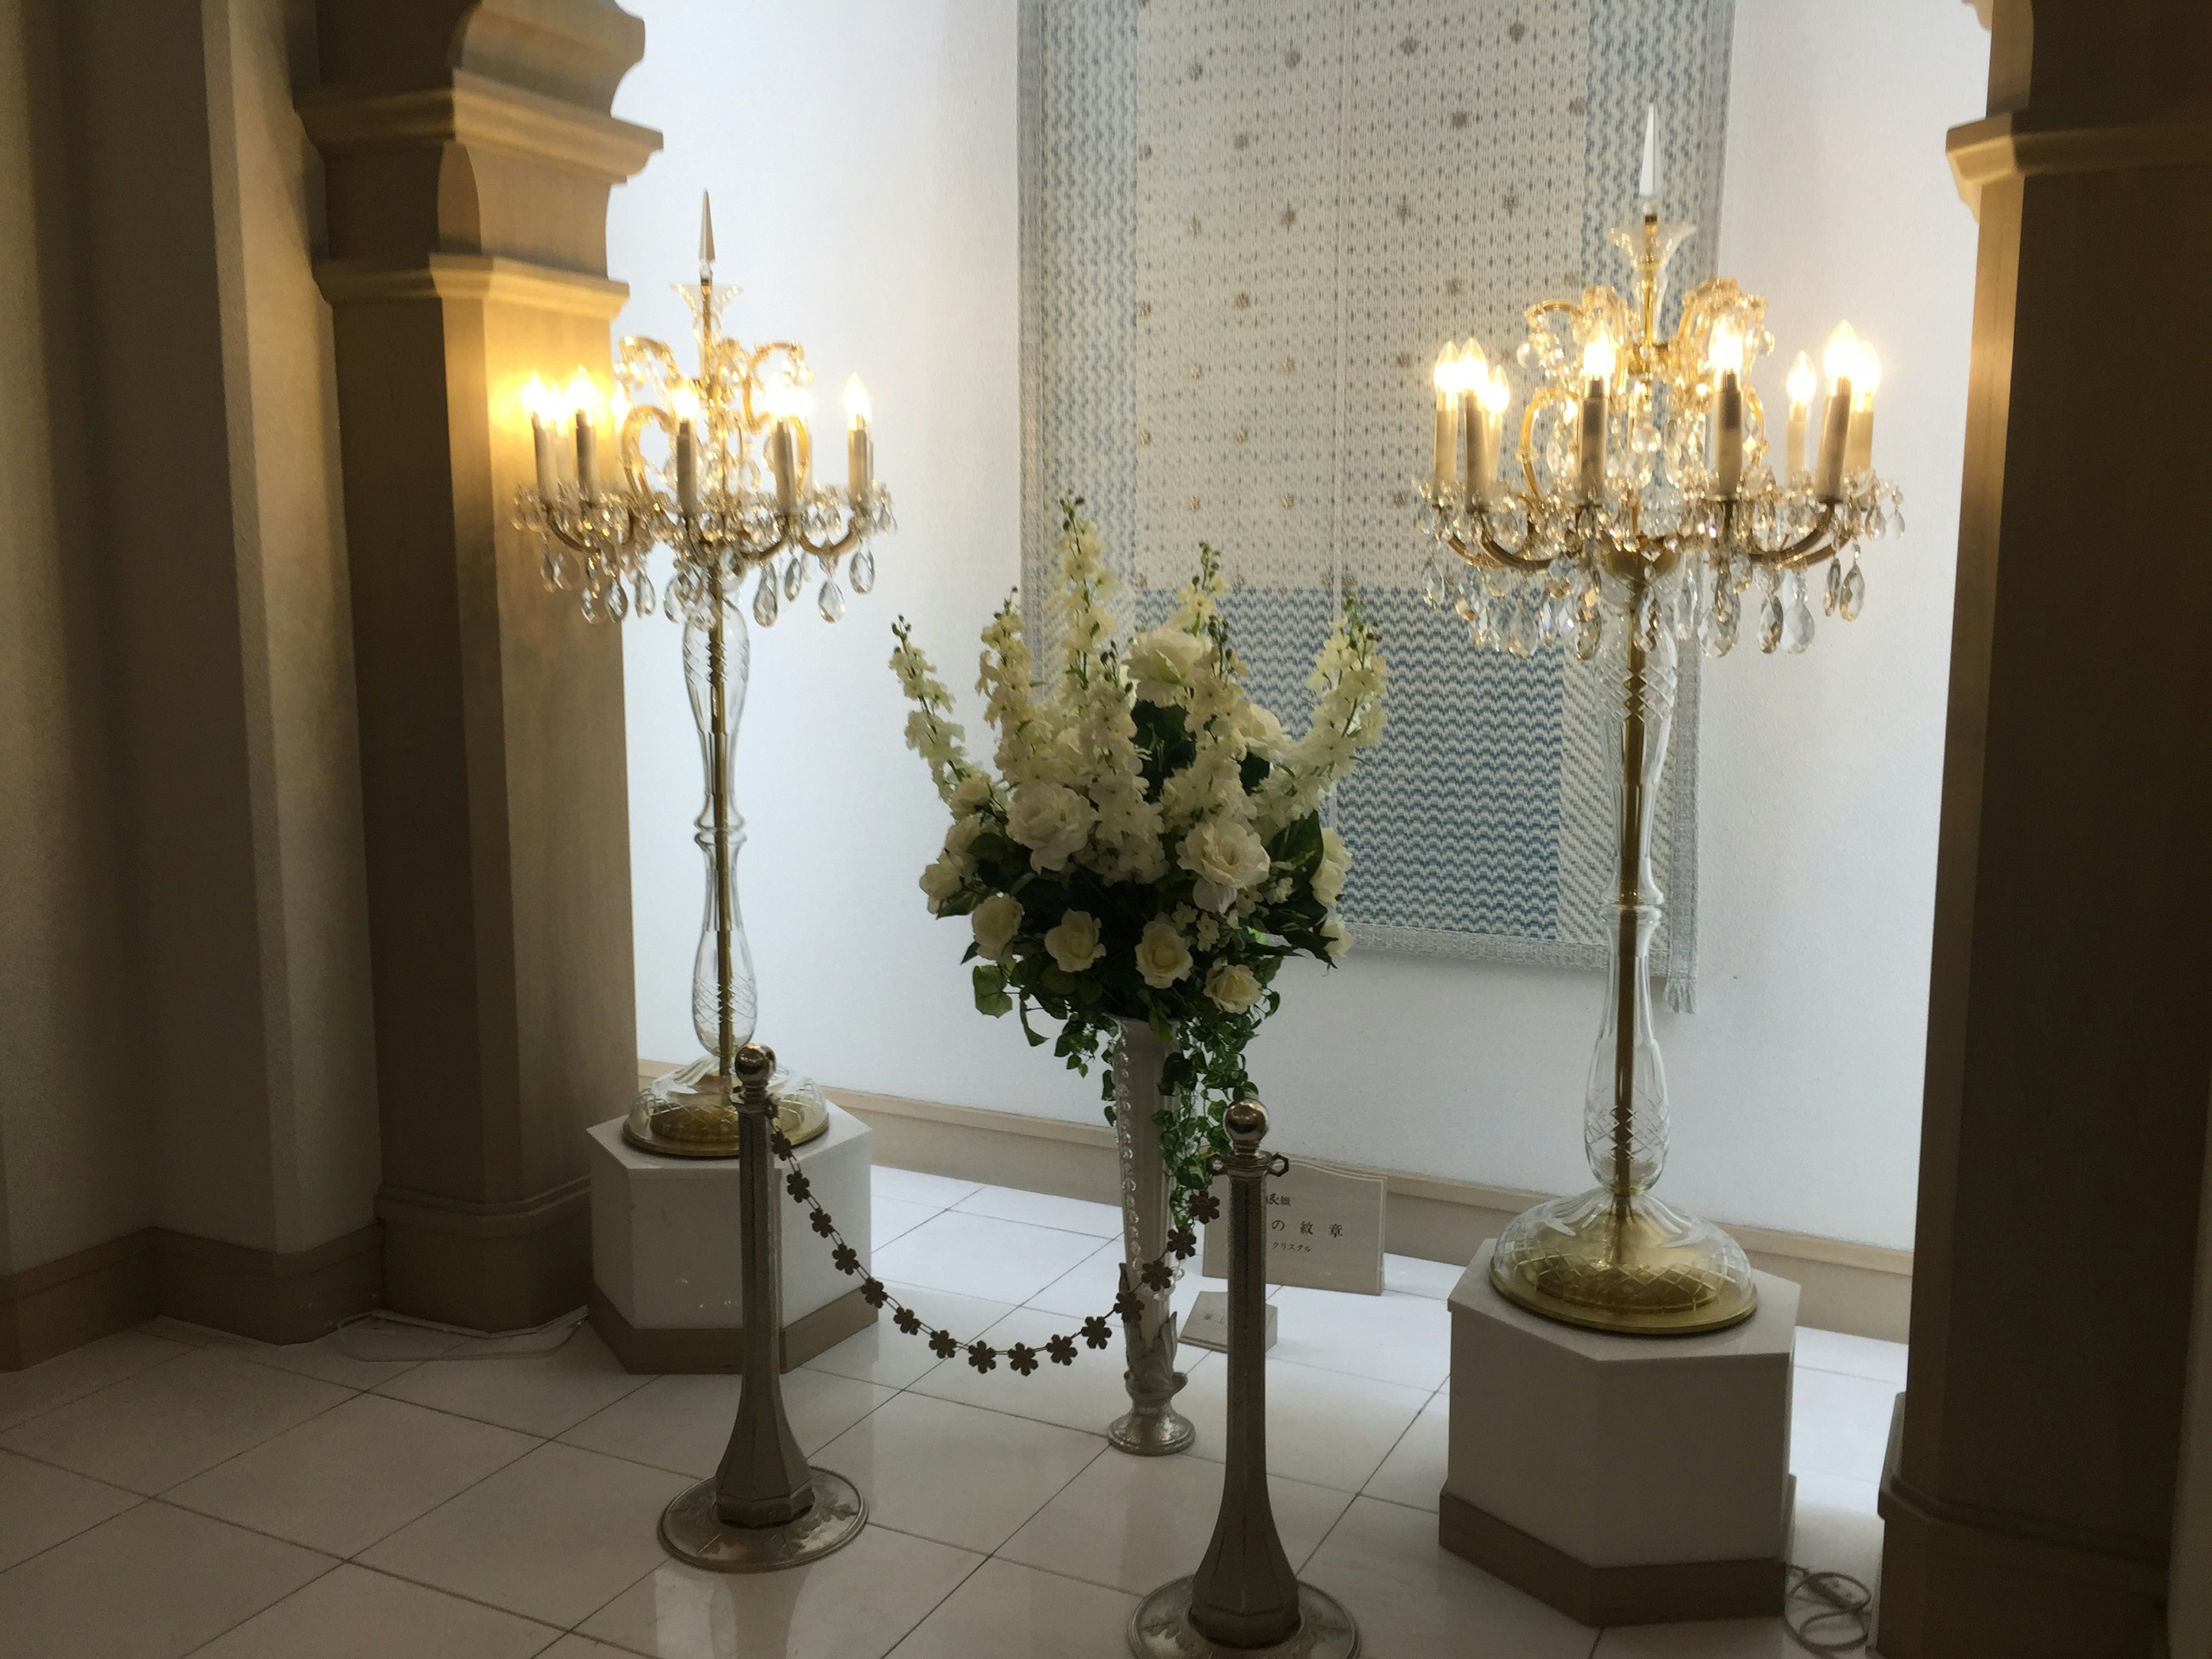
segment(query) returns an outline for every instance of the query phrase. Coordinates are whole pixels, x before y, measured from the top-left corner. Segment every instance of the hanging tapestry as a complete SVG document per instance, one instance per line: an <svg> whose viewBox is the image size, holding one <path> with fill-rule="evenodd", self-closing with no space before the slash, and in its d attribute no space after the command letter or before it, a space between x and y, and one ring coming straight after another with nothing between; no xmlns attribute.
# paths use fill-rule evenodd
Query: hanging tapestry
<svg viewBox="0 0 2212 1659"><path fill-rule="evenodd" d="M1629 278L1604 233L1630 216L1647 104L1658 108L1668 212L1699 226L1672 267L1675 295L1713 273L1733 0L1024 0L1021 29L1024 588L1033 627L1049 597L1060 497L1083 495L1125 581L1124 626L1164 620L1203 539L1220 548L1233 589L1224 605L1260 698L1293 721L1308 700L1302 678L1345 592L1355 589L1381 629L1392 679L1387 735L1332 810L1358 857L1342 906L1362 945L1434 954L1597 967L1615 870L1601 676L1548 648L1525 660L1474 647L1460 621L1421 602L1413 477L1430 453L1432 357L1446 339L1477 336L1496 360L1519 344L1528 304ZM1668 911L1656 951L1673 1006L1692 1006L1695 969L1698 659L1685 653L1656 854Z"/></svg>

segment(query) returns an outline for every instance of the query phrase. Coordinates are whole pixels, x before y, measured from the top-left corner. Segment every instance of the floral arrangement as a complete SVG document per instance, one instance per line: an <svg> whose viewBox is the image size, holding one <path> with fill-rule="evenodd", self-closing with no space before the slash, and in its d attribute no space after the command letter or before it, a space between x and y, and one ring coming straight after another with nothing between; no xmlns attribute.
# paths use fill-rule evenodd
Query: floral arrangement
<svg viewBox="0 0 2212 1659"><path fill-rule="evenodd" d="M1316 700L1307 732L1295 739L1248 695L1218 601L1224 591L1217 553L1207 545L1170 621L1121 645L1105 603L1116 582L1079 500L1062 501L1062 635L1056 672L1039 684L1012 596L983 632L979 689L997 734L996 775L969 758L947 693L902 617L890 664L912 703L907 741L924 759L954 819L940 854L920 878L933 914L969 918L975 1006L995 1017L1016 1009L1032 1045L1047 1041L1030 1023L1033 1006L1061 1024L1054 1051L1080 1073L1113 1053L1120 1018L1147 1021L1169 1051L1160 1091L1186 1102L1182 1116L1160 1123L1178 1218L1205 1186L1205 1156L1226 1149L1220 1114L1251 1086L1243 1056L1259 1025L1280 1003L1272 985L1282 960L1299 953L1334 963L1349 946L1336 907L1352 860L1345 842L1319 818L1322 798L1382 732L1385 671L1375 630L1352 595L1309 683Z"/></svg>

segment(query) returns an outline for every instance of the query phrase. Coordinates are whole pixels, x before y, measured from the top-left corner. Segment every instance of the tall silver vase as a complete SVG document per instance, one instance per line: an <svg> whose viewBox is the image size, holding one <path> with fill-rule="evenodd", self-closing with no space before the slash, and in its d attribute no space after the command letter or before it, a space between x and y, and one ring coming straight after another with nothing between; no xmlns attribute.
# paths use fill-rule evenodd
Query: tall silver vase
<svg viewBox="0 0 2212 1659"><path fill-rule="evenodd" d="M1132 1408L1108 1426L1109 1439L1119 1449L1139 1455L1161 1455L1182 1451L1195 1441L1195 1427L1174 1409L1173 1401L1187 1379L1176 1367L1176 1324L1169 1291L1149 1289L1137 1276L1142 1266L1164 1255L1171 1222L1168 1180L1155 1115L1177 1103L1160 1092L1161 1068L1169 1051L1146 1022L1124 1018L1112 1058L1123 1228L1123 1281L1144 1304L1140 1313L1123 1318L1126 1363L1124 1381Z"/></svg>

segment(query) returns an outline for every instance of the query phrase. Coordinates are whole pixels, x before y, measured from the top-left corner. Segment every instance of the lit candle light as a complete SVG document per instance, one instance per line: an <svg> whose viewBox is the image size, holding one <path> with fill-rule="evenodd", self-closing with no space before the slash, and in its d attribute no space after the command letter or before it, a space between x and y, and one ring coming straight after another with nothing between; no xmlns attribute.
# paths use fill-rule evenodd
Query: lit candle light
<svg viewBox="0 0 2212 1659"><path fill-rule="evenodd" d="M858 504L868 491L872 481L872 404L866 388L857 374L849 378L844 388L842 400L848 422L848 497L850 503Z"/></svg>
<svg viewBox="0 0 2212 1659"><path fill-rule="evenodd" d="M1854 380L1858 364L1859 343L1847 321L1839 324L1825 348L1823 367L1829 384L1814 483L1815 496L1826 502L1840 500Z"/></svg>
<svg viewBox="0 0 2212 1659"><path fill-rule="evenodd" d="M1503 433L1506 409L1510 400L1511 392L1502 367L1493 367L1488 382L1483 389L1484 417L1489 431L1489 452L1492 458L1492 471L1481 480L1481 492L1486 497L1492 494L1496 482L1496 470L1503 458Z"/></svg>
<svg viewBox="0 0 2212 1659"><path fill-rule="evenodd" d="M805 418L811 409L811 399L804 388L785 380L769 387L764 398L773 421L768 438L768 455L775 482L780 512L787 516L797 512L803 480L802 465Z"/></svg>
<svg viewBox="0 0 2212 1659"><path fill-rule="evenodd" d="M1595 503L1601 498L1604 489L1608 384L1615 366L1615 349L1608 334L1601 331L1584 346L1582 369L1587 386L1582 404L1579 447L1579 489L1583 501Z"/></svg>
<svg viewBox="0 0 2212 1659"><path fill-rule="evenodd" d="M1810 402L1818 385L1818 378L1806 354L1800 350L1787 376L1786 386L1790 405L1787 426L1785 483L1793 484L1806 471L1806 447Z"/></svg>
<svg viewBox="0 0 2212 1659"><path fill-rule="evenodd" d="M537 485L540 497L550 501L557 491L558 468L550 423L554 418L555 394L538 375L533 374L521 397L529 412L532 434Z"/></svg>
<svg viewBox="0 0 2212 1659"><path fill-rule="evenodd" d="M1463 450L1462 481L1465 502L1471 507L1480 503L1495 466L1490 445L1491 428L1480 398L1488 382L1489 365L1479 343L1470 337L1461 353L1455 385L1458 422Z"/></svg>
<svg viewBox="0 0 2212 1659"><path fill-rule="evenodd" d="M596 389L586 371L580 366L567 389L568 402L574 413L574 422L576 477L580 492L586 500L596 498L598 488L597 435L592 413L596 403Z"/></svg>
<svg viewBox="0 0 2212 1659"><path fill-rule="evenodd" d="M1875 349L1870 343L1860 342L1851 403L1850 422L1845 452L1845 472L1850 475L1870 469L1875 393L1881 381L1881 366Z"/></svg>
<svg viewBox="0 0 2212 1659"><path fill-rule="evenodd" d="M678 419L675 452L677 494L680 510L687 518L697 515L699 506L696 423L700 408L697 398L689 386L678 386L672 395L672 407Z"/></svg>
<svg viewBox="0 0 2212 1659"><path fill-rule="evenodd" d="M1435 420L1432 459L1432 491L1440 501L1450 496L1456 481L1459 357L1456 342L1448 342L1437 358L1432 373L1435 397Z"/></svg>
<svg viewBox="0 0 2212 1659"><path fill-rule="evenodd" d="M1744 444L1743 410L1741 382L1744 355L1744 338L1735 328L1724 323L1716 326L1710 340L1709 357L1717 381L1711 425L1716 492L1723 500L1735 496L1742 474Z"/></svg>

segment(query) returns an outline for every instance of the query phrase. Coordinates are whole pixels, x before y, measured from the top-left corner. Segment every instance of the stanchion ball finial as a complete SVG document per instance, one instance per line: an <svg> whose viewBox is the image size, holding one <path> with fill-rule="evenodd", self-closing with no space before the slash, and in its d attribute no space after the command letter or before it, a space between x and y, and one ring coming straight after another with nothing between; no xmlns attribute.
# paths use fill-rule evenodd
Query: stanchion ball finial
<svg viewBox="0 0 2212 1659"><path fill-rule="evenodd" d="M1267 1110L1257 1099L1243 1099L1232 1103L1224 1113L1224 1123L1232 1147L1237 1152L1248 1156L1256 1152L1268 1128Z"/></svg>
<svg viewBox="0 0 2212 1659"><path fill-rule="evenodd" d="M773 1073L775 1059L773 1050L765 1045L749 1043L738 1049L735 1060L737 1074L741 1080L748 1080L757 1078L764 1082Z"/></svg>

